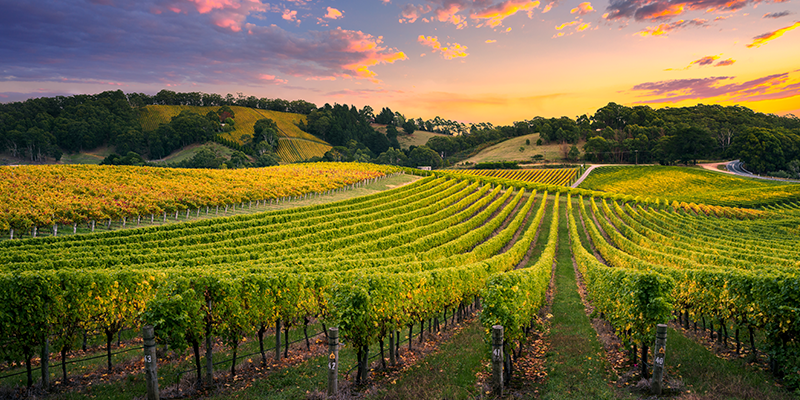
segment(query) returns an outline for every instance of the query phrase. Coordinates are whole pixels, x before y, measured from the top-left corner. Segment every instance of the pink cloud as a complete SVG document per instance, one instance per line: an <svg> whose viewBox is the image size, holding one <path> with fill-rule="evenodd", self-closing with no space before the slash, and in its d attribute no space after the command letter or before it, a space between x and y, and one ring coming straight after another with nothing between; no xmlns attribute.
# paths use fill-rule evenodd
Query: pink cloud
<svg viewBox="0 0 800 400"><path fill-rule="evenodd" d="M285 9L282 14L281 18L287 21L300 23L298 22L300 22L297 18L297 12L298 11L294 10Z"/></svg>
<svg viewBox="0 0 800 400"><path fill-rule="evenodd" d="M457 43L448 43L448 47L443 47L435 36L429 36L427 37L420 35L417 40L422 45L432 48L434 52L439 51L444 59L451 60L454 58L462 58L469 55L466 51L468 48Z"/></svg>
<svg viewBox="0 0 800 400"><path fill-rule="evenodd" d="M574 8L569 12L572 14L578 13L577 14L582 16L594 11L593 7L592 7L590 2L583 2L578 5L578 7Z"/></svg>
<svg viewBox="0 0 800 400"><path fill-rule="evenodd" d="M778 38L785 33L797 28L800 27L800 21L798 21L793 24L789 26L783 28L754 37L752 42L745 46L749 48L756 47L760 47L768 42Z"/></svg>
<svg viewBox="0 0 800 400"><path fill-rule="evenodd" d="M371 67L382 64L391 64L397 61L404 60L408 58L403 52L381 46L383 41L381 36L377 37L358 31L345 30L338 28L331 32L331 36L339 42L340 51L350 54L356 59L352 62L343 65L340 67L349 72L341 75L350 78L352 73L357 78L369 79L376 83L380 82L374 77L378 74L370 70Z"/></svg>
<svg viewBox="0 0 800 400"><path fill-rule="evenodd" d="M789 73L781 73L767 76L741 83L730 83L736 78L724 76L694 79L683 79L644 83L634 86L630 91L643 92L640 97L654 97L638 103L674 103L686 100L715 99L719 101L731 101L735 102L748 101L758 101L788 98L800 95L800 82L790 79Z"/></svg>
<svg viewBox="0 0 800 400"><path fill-rule="evenodd" d="M258 76L260 80L265 83L280 84L284 84L288 83L288 81L283 79L278 79L275 75L263 74L262 74Z"/></svg>

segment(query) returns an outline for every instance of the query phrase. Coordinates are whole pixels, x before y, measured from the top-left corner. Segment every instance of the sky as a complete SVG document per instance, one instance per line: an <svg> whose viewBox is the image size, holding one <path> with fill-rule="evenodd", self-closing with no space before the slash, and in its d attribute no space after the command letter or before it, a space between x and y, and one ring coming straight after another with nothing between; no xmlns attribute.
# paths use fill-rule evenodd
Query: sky
<svg viewBox="0 0 800 400"><path fill-rule="evenodd" d="M309 101L316 104L370 105L377 112L386 106L410 118L442 118L466 122L488 122L499 125L533 118L590 115L611 101L628 106L679 107L703 104L741 105L759 112L800 115L800 4L795 0L397 0L35 0L0 0L0 103L36 97L97 93L108 90L154 94L161 90L214 93Z"/></svg>

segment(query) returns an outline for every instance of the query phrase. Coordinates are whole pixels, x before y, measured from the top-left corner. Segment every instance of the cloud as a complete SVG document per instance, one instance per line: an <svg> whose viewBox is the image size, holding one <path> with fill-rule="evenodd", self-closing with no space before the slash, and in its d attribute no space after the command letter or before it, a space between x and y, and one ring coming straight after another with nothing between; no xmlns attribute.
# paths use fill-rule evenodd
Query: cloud
<svg viewBox="0 0 800 400"><path fill-rule="evenodd" d="M177 13L167 10L163 0L143 0L139 2L115 2L112 6L52 0L41 0L35 4L28 2L14 2L6 5L0 16L0 37L26 39L5 42L0 48L0 82L61 82L65 79L168 85L220 84L231 85L260 85L275 84L276 80L263 80L264 75L280 77L331 77L378 82L375 67L392 64L408 58L403 52L385 45L382 37L359 31L336 29L293 33L274 25L258 25L251 23L236 25L240 30L219 26L212 17L221 10L212 4L174 2L188 11ZM239 10L258 3L241 1Z"/></svg>
<svg viewBox="0 0 800 400"><path fill-rule="evenodd" d="M581 23L576 29L577 32L581 32L591 27L591 23Z"/></svg>
<svg viewBox="0 0 800 400"><path fill-rule="evenodd" d="M726 101L737 102L770 100L794 97L800 95L800 82L791 79L788 73L770 75L741 83L731 83L736 78L727 76L692 79L683 79L644 83L634 86L630 91L643 93L638 97L653 97L638 103L674 103L686 100L694 100L715 99L715 101Z"/></svg>
<svg viewBox="0 0 800 400"><path fill-rule="evenodd" d="M636 33L633 35L638 35L643 37L652 36L660 36L667 35L675 30L688 27L706 26L708 21L703 19L693 19L695 20L688 21L680 20L673 23L664 23L654 27L649 26L643 30Z"/></svg>
<svg viewBox="0 0 800 400"><path fill-rule="evenodd" d="M498 41L497 40L489 39L488 39L484 42L488 44L490 43L494 43Z"/></svg>
<svg viewBox="0 0 800 400"><path fill-rule="evenodd" d="M325 96L336 97L358 97L369 98L379 94L382 95L403 94L405 92L398 90L376 89L361 89L359 90L345 89L343 90L335 91L326 93Z"/></svg>
<svg viewBox="0 0 800 400"><path fill-rule="evenodd" d="M751 43L745 46L749 48L755 47L759 47L763 45L772 40L776 39L781 36L785 33L794 29L800 27L800 21L797 21L792 25L770 32L754 37Z"/></svg>
<svg viewBox="0 0 800 400"><path fill-rule="evenodd" d="M581 21L576 20L572 21L563 23L562 24L555 27L556 30L561 30L569 26L575 25L579 23Z"/></svg>
<svg viewBox="0 0 800 400"><path fill-rule="evenodd" d="M691 62L690 65L697 65L702 66L709 65L713 64L716 60L720 58L719 56L707 56Z"/></svg>
<svg viewBox="0 0 800 400"><path fill-rule="evenodd" d="M297 19L297 12L298 11L294 10L285 9L282 14L281 18L287 21L293 22L300 23L300 20Z"/></svg>
<svg viewBox="0 0 800 400"><path fill-rule="evenodd" d="M413 23L421 19L425 22L436 21L454 24L459 30L468 26L470 20L476 23L477 27L486 26L494 28L501 25L505 19L522 12L526 12L531 19L533 10L541 4L539 0L504 0L496 3L492 0L427 0L427 4L418 5L408 4L402 7L399 22L404 23ZM428 13L432 14L430 18L421 18Z"/></svg>
<svg viewBox="0 0 800 400"><path fill-rule="evenodd" d="M716 12L729 12L739 10L749 4L755 5L771 0L612 0L603 17L609 20L626 20L632 18L637 21L649 20L654 21L668 21L687 12L699 10L709 13Z"/></svg>
<svg viewBox="0 0 800 400"><path fill-rule="evenodd" d="M491 27L495 27L502 24L503 20L521 11L526 11L530 12L541 4L538 0L533 1L525 0L509 0L504 2L475 11L470 14L470 18L476 20L486 20L484 24Z"/></svg>
<svg viewBox="0 0 800 400"><path fill-rule="evenodd" d="M778 12L770 13L765 14L762 18L767 19L774 19L779 18L793 14L793 13L787 10L787 11Z"/></svg>
<svg viewBox="0 0 800 400"><path fill-rule="evenodd" d="M259 78L262 82L276 84L284 84L288 83L288 81L283 79L276 78L276 75L263 74L259 76Z"/></svg>
<svg viewBox="0 0 800 400"><path fill-rule="evenodd" d="M593 7L592 7L590 2L583 2L578 5L578 7L574 8L569 12L572 14L578 13L577 14L582 16L594 11Z"/></svg>
<svg viewBox="0 0 800 400"><path fill-rule="evenodd" d="M728 58L730 59L720 61L713 66L717 67L724 66L729 66L734 64L735 62L735 60Z"/></svg>
<svg viewBox="0 0 800 400"><path fill-rule="evenodd" d="M420 35L417 40L422 45L432 48L434 52L439 51L444 59L451 60L454 58L462 58L469 55L466 51L468 48L457 43L448 43L448 47L442 47L436 36L431 36L425 37L424 35Z"/></svg>
<svg viewBox="0 0 800 400"><path fill-rule="evenodd" d="M343 13L339 10L331 7L327 7L327 12L325 16L323 18L335 20L343 17Z"/></svg>
<svg viewBox="0 0 800 400"><path fill-rule="evenodd" d="M401 14L400 23L413 23L423 15L431 12L432 8L428 5L423 5L417 6L410 4L408 4L402 8Z"/></svg>

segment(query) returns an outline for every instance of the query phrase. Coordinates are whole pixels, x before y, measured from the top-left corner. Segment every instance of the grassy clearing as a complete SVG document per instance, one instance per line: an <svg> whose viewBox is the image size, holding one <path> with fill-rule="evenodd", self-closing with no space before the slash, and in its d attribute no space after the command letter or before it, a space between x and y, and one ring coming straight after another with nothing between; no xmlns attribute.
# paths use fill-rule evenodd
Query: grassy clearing
<svg viewBox="0 0 800 400"><path fill-rule="evenodd" d="M536 133L509 139L489 147L481 151L477 154L462 161L465 162L476 163L487 162L510 161L523 161L530 162L535 155L542 155L544 160L551 161L563 162L564 158L561 144L549 144L538 146L536 144L540 134ZM579 142L577 145L581 152L584 142ZM566 145L568 150L572 145ZM527 139L531 144L526 144Z"/></svg>
<svg viewBox="0 0 800 400"><path fill-rule="evenodd" d="M658 166L615 166L597 168L581 183L580 188L645 197L700 203L705 204L731 206L755 206L800 198L800 185L746 178L706 170L699 168Z"/></svg>
<svg viewBox="0 0 800 400"><path fill-rule="evenodd" d="M552 316L549 337L551 345L547 354L548 370L548 379L540 391L543 399L607 399L626 398L618 393L610 384L612 373L596 334L590 322L578 292L569 243L569 237L565 234L560 234L556 259L555 280L556 290L551 311ZM561 204L560 209L559 224L560 232L567 232L566 204Z"/></svg>
<svg viewBox="0 0 800 400"><path fill-rule="evenodd" d="M185 147L169 155L163 159L159 160L156 162L171 163L176 163L190 159L203 149L207 148L213 151L218 155L227 159L229 159L234 150L214 142L208 142L203 144L193 144Z"/></svg>

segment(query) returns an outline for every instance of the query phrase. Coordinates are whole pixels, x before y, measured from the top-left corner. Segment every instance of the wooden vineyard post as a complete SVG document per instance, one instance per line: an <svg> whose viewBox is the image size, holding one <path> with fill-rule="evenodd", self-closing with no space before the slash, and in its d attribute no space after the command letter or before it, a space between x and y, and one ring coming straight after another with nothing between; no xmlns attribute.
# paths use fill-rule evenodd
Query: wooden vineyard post
<svg viewBox="0 0 800 400"><path fill-rule="evenodd" d="M653 376L651 382L651 389L654 395L661 395L662 391L662 381L665 358L665 351L667 332L667 326L664 324L657 324L656 339L654 349L654 361Z"/></svg>
<svg viewBox="0 0 800 400"><path fill-rule="evenodd" d="M160 399L158 382L156 356L156 346L154 332L154 327L151 325L147 325L142 328L142 334L144 342L144 360L147 395L147 400L156 400Z"/></svg>
<svg viewBox="0 0 800 400"><path fill-rule="evenodd" d="M328 383L327 396L330 398L334 398L338 392L338 328L332 326L328 331L329 352L328 371Z"/></svg>
<svg viewBox="0 0 800 400"><path fill-rule="evenodd" d="M496 395L501 396L503 395L503 347L504 328L499 325L494 325L492 328L492 387Z"/></svg>

